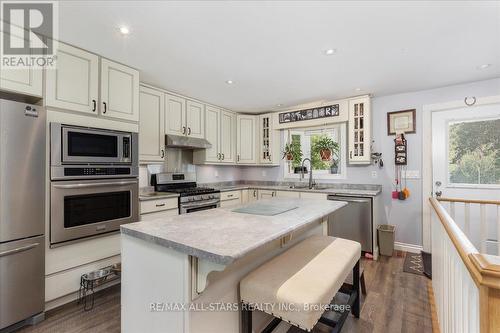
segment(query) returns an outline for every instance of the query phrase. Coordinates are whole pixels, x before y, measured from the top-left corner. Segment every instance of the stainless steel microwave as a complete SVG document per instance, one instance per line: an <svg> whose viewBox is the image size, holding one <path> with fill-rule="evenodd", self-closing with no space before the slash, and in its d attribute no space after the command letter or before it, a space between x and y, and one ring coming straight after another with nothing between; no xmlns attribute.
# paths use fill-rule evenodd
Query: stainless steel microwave
<svg viewBox="0 0 500 333"><path fill-rule="evenodd" d="M97 178L109 178L138 177L138 134L136 133L67 125L59 123L50 123L51 180Z"/></svg>

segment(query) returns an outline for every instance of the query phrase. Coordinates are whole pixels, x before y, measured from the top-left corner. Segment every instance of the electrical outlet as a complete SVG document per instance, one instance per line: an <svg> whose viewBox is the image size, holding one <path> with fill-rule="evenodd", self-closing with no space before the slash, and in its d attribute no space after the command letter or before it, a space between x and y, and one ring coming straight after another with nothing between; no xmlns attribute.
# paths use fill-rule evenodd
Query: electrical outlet
<svg viewBox="0 0 500 333"><path fill-rule="evenodd" d="M371 174L371 178L375 179L379 176L378 175L377 171L372 171Z"/></svg>
<svg viewBox="0 0 500 333"><path fill-rule="evenodd" d="M214 175L217 179L219 176L218 172L216 169L214 172Z"/></svg>

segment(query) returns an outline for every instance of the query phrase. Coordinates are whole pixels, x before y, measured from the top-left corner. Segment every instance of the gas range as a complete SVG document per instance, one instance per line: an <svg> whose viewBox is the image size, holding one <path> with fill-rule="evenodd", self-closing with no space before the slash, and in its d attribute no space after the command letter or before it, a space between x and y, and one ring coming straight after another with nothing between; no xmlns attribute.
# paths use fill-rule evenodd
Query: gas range
<svg viewBox="0 0 500 333"><path fill-rule="evenodd" d="M194 173L159 173L152 176L151 182L154 187L156 192L171 192L179 194L179 214L183 214L220 207L220 191L212 188L202 187L198 187L196 183L196 178Z"/></svg>

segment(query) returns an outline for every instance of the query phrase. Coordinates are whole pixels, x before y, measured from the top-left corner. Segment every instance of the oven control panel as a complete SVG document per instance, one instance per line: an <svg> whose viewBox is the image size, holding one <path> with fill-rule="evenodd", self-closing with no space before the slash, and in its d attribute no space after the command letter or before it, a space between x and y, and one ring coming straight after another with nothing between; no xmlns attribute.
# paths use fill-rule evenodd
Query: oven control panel
<svg viewBox="0 0 500 333"><path fill-rule="evenodd" d="M131 169L127 167L120 168L114 167L84 167L82 168L78 167L76 168L64 168L64 176L104 176L127 175L131 175Z"/></svg>

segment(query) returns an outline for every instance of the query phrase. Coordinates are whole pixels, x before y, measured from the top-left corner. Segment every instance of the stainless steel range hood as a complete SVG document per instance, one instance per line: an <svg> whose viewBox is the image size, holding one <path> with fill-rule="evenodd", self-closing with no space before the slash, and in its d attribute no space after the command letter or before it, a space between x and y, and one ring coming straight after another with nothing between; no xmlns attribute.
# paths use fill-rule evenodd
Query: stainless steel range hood
<svg viewBox="0 0 500 333"><path fill-rule="evenodd" d="M202 139L184 136L174 135L165 135L165 143L167 148L173 148L196 149L205 149L213 147L206 139Z"/></svg>

